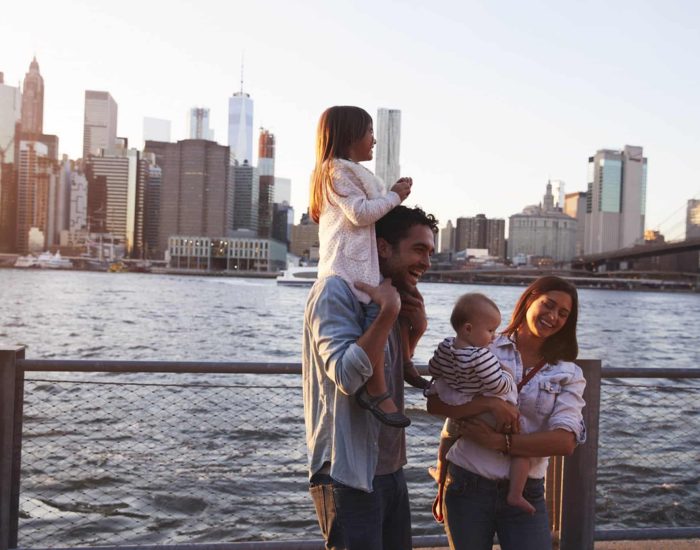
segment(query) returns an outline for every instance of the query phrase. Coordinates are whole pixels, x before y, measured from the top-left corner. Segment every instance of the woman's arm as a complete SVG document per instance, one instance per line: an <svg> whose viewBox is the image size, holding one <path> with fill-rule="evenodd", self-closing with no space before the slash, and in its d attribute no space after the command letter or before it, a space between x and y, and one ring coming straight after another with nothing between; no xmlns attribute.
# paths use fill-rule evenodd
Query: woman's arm
<svg viewBox="0 0 700 550"><path fill-rule="evenodd" d="M574 433L564 429L557 429L526 434L516 434L508 435L498 432L479 419L470 419L462 422L461 434L481 446L495 451L506 452L513 456L528 457L564 456L572 454L577 445ZM511 438L508 446L507 438Z"/></svg>
<svg viewBox="0 0 700 550"><path fill-rule="evenodd" d="M492 413L496 420L496 430L503 431L505 425L518 426L519 413L517 407L496 397L478 396L474 397L469 403L457 406L449 405L440 400L437 395L430 395L428 398L427 409L430 414L445 416L451 418L466 418L473 417L486 412Z"/></svg>

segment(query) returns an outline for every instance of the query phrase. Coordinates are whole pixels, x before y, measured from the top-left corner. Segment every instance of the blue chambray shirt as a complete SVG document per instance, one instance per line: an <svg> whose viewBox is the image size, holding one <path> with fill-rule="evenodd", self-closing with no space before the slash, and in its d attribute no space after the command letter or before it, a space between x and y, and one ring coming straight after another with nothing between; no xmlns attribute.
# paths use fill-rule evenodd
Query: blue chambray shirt
<svg viewBox="0 0 700 550"><path fill-rule="evenodd" d="M546 364L522 389L519 395L518 403L522 432L527 433L563 429L573 433L578 444L585 442L586 432L582 414L582 410L585 405L583 397L586 381L580 368L573 362L560 361L555 364ZM447 457L452 462L470 471L490 479L506 479L509 475L510 458L498 452L483 448L462 436L449 451ZM499 335L489 347L502 364L509 366L514 373L517 382L523 378L523 364L514 342L505 335ZM530 468L529 477L537 479L544 477L548 462L548 457L530 457Z"/></svg>
<svg viewBox="0 0 700 550"><path fill-rule="evenodd" d="M373 415L355 404L354 393L365 383L372 373L371 363L363 349L355 343L363 333L364 313L361 305L345 281L335 275L318 280L311 289L305 310L302 347L302 377L304 410L309 471L309 478L327 462L331 464L330 476L342 484L368 492L372 492L372 482L379 460L379 440L386 441L387 432ZM389 428L395 436L393 446L401 464L405 463L405 443L403 430ZM385 364L392 364L391 351L397 347L388 345L385 351ZM397 398L398 390L393 390Z"/></svg>

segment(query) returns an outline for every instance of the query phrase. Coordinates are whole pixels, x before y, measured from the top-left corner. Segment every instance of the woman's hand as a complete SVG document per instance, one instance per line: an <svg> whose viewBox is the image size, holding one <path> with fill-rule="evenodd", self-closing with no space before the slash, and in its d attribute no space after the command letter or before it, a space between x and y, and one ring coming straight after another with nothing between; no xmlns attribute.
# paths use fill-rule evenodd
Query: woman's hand
<svg viewBox="0 0 700 550"><path fill-rule="evenodd" d="M496 421L495 431L502 433L519 433L520 429L519 418L520 414L516 406L501 399L496 397L478 396L472 401L483 401L489 411L494 417Z"/></svg>
<svg viewBox="0 0 700 550"><path fill-rule="evenodd" d="M485 422L477 418L472 418L459 421L461 435L469 439L480 446L495 451L503 451L505 447L505 436L494 429Z"/></svg>

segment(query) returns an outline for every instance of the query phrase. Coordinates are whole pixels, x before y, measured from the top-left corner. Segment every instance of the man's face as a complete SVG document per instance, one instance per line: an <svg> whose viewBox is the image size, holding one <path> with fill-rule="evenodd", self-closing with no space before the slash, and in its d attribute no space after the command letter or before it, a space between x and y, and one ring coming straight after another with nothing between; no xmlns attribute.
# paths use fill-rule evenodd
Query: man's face
<svg viewBox="0 0 700 550"><path fill-rule="evenodd" d="M431 266L430 257L434 250L434 235L431 229L425 225L414 225L409 230L406 237L399 241L395 248L383 239L378 239L378 244L380 271L384 277L390 277L394 286L400 290L412 290L417 284L421 276Z"/></svg>

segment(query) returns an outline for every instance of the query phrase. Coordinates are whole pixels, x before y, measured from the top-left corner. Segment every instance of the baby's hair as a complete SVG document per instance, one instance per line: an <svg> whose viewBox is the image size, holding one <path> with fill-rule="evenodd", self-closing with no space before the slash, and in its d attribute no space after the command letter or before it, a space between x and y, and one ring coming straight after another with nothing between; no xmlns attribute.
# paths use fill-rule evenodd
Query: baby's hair
<svg viewBox="0 0 700 550"><path fill-rule="evenodd" d="M450 320L453 329L457 332L463 324L473 320L474 316L478 314L484 306L488 306L492 307L499 313L499 309L495 302L483 294L479 293L466 293L457 300L453 309Z"/></svg>
<svg viewBox="0 0 700 550"><path fill-rule="evenodd" d="M310 201L310 214L312 219L318 223L323 202L330 199L331 192L335 192L331 175L332 159L348 157L351 145L363 137L372 123L372 118L363 108L352 106L335 106L327 109L320 117L317 130L316 151L316 164L311 178Z"/></svg>

